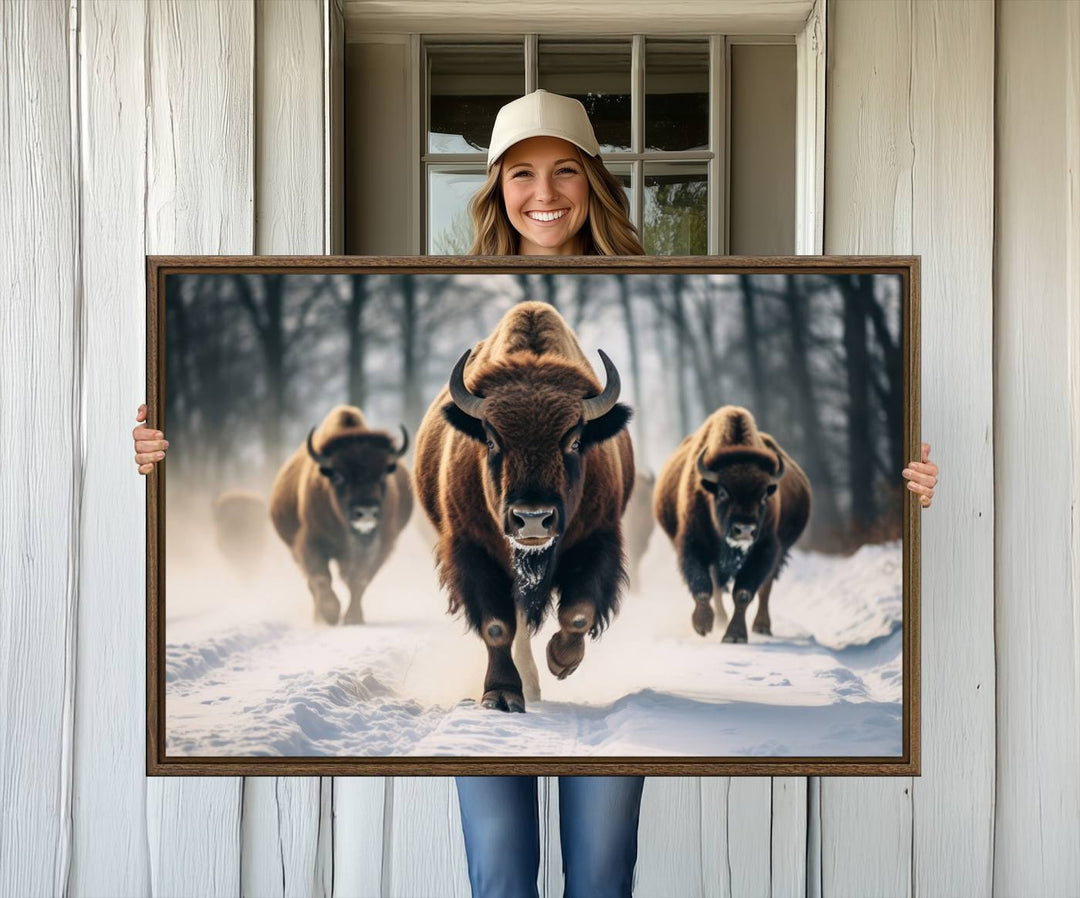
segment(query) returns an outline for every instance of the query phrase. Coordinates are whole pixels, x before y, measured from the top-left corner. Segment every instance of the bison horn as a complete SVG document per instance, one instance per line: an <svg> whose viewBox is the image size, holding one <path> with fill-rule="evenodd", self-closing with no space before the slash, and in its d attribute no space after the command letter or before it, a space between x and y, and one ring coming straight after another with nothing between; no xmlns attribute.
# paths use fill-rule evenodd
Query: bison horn
<svg viewBox="0 0 1080 898"><path fill-rule="evenodd" d="M697 458L697 470L702 479L715 483L719 482L719 478L716 472L711 471L704 466L704 458L708 447L702 449Z"/></svg>
<svg viewBox="0 0 1080 898"><path fill-rule="evenodd" d="M783 477L785 466L782 454L778 450L776 454L777 460L777 469L772 478L772 482L778 482Z"/></svg>
<svg viewBox="0 0 1080 898"><path fill-rule="evenodd" d="M313 446L312 438L316 428L312 427L307 438L307 450L311 458L318 464L325 467L331 465L331 459L316 452Z"/></svg>
<svg viewBox="0 0 1080 898"><path fill-rule="evenodd" d="M587 422L601 417L612 409L618 400L621 388L620 378L617 369L603 350L598 350L606 370L606 385L602 393L597 396L585 399L584 420Z"/></svg>
<svg viewBox="0 0 1080 898"><path fill-rule="evenodd" d="M396 451L396 455L400 458L406 453L409 443L409 436L407 430L403 424L399 424L402 435L402 444Z"/></svg>
<svg viewBox="0 0 1080 898"><path fill-rule="evenodd" d="M776 442L769 436L763 434L763 441L767 447L775 453L777 460L777 465L775 473L771 477L772 482L777 482L782 478L785 469L785 465L782 452Z"/></svg>
<svg viewBox="0 0 1080 898"><path fill-rule="evenodd" d="M449 385L451 396L456 405L464 412L474 418L481 419L482 415L483 398L472 394L465 385L463 375L466 363L471 354L471 348L463 354L456 364L450 376Z"/></svg>

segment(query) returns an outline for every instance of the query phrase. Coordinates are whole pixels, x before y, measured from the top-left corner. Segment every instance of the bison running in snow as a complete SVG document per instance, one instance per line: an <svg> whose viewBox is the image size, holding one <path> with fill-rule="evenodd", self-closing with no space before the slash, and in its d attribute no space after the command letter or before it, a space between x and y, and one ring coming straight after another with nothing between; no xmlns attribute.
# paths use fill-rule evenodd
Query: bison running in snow
<svg viewBox="0 0 1080 898"><path fill-rule="evenodd" d="M811 502L810 484L803 470L768 434L758 431L752 414L742 407L726 406L714 412L697 431L684 439L660 472L654 495L654 511L658 521L675 545L682 574L696 603L692 618L694 629L703 636L713 630L714 614L709 602L715 591L717 609L723 622L722 590L733 577L734 614L722 639L726 642L747 642L746 609L757 593L760 600L753 627L756 633L772 634L767 601L790 548L803 531L809 517Z"/></svg>
<svg viewBox="0 0 1080 898"><path fill-rule="evenodd" d="M468 624L485 642L489 658L481 704L502 711L525 711L525 694L532 701L540 695L528 637L539 627L557 590L559 628L547 645L548 668L560 679L572 673L583 659L585 635L598 636L616 610L625 578L620 521L633 485L634 467L630 438L625 428L631 410L617 402L621 384L614 363L601 351L607 382L602 389L573 332L552 305L526 301L509 310L492 334L458 359L448 382L428 410L417 433L415 479L419 500L438 531L437 558L441 584L448 590L451 614L463 606Z"/></svg>
<svg viewBox="0 0 1080 898"><path fill-rule="evenodd" d="M341 404L332 409L280 469L272 489L269 514L278 533L289 548L305 576L314 600L316 616L333 625L339 623L340 603L333 590L329 562L334 559L351 595L344 623L363 624L361 600L367 586L391 552L413 509L408 470L400 460L408 447L408 435L403 426L400 446L385 432L369 430L361 409Z"/></svg>
<svg viewBox="0 0 1080 898"><path fill-rule="evenodd" d="M267 541L266 537L269 530L269 518L266 503L259 494L245 490L225 490L216 497L212 505L212 515L217 546L223 557L239 572L248 573L254 572L261 562Z"/></svg>

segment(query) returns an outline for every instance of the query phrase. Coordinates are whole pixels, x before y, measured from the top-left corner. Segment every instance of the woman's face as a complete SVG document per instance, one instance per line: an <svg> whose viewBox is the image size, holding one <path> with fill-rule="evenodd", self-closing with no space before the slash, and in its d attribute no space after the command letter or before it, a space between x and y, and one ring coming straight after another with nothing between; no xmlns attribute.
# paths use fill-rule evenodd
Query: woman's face
<svg viewBox="0 0 1080 898"><path fill-rule="evenodd" d="M587 218L589 187L578 148L567 141L555 137L539 136L523 140L509 148L503 156L500 179L502 195L509 220L520 236L519 252L523 255L565 255L580 254L582 243L578 235Z"/></svg>

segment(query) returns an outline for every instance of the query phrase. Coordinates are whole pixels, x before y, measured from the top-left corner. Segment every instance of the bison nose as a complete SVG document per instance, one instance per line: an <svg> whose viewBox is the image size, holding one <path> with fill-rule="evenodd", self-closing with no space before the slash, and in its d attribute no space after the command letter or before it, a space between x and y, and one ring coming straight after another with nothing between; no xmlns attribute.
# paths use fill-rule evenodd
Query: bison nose
<svg viewBox="0 0 1080 898"><path fill-rule="evenodd" d="M750 523L733 522L729 529L729 535L731 539L738 540L753 540L757 529L756 524Z"/></svg>
<svg viewBox="0 0 1080 898"><path fill-rule="evenodd" d="M380 515L380 509L378 505L358 505L352 507L352 518L354 522L359 522L370 521L374 522L378 520Z"/></svg>
<svg viewBox="0 0 1080 898"><path fill-rule="evenodd" d="M547 540L556 535L557 523L557 515L555 507L519 504L511 507L509 511L511 535L519 540L534 538Z"/></svg>

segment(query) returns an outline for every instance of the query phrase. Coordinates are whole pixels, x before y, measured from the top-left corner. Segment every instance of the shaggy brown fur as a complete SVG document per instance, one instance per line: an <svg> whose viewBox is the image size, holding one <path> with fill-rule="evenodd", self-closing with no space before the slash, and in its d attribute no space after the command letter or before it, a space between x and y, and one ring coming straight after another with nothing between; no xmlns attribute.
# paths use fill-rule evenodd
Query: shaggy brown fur
<svg viewBox="0 0 1080 898"><path fill-rule="evenodd" d="M735 611L723 641L746 642L745 610L756 594L760 600L753 630L765 634L772 632L767 600L791 547L804 530L811 508L811 487L803 470L769 435L758 431L752 414L742 407L725 406L713 413L695 433L685 438L663 467L654 490L654 515L678 551L681 571L695 601L693 625L702 636L712 630L714 615L709 601L715 593L717 610L724 617L721 594L729 579L734 578L733 592ZM698 468L699 457L711 477L703 477ZM748 528L753 528L752 542L747 539Z"/></svg>
<svg viewBox="0 0 1080 898"><path fill-rule="evenodd" d="M583 422L583 400L603 390L569 326L551 305L530 301L511 308L492 334L476 345L465 368L464 383L472 394L484 397L483 422L460 411L446 386L430 405L417 434L415 478L419 500L439 533L437 555L441 583L448 589L451 614L464 607L468 624L487 642L490 658L483 703L502 710L524 710L520 678L508 652L517 630L517 611L522 609L532 631L540 625L553 591L558 592L561 628L548 645L549 668L561 678L576 669L584 652L583 635L597 636L617 609L623 570L620 521L633 485L634 467L630 438L624 427L630 411L620 404L596 421ZM532 555L515 550L508 539L509 508L513 502L545 503L557 509L558 533L553 547Z"/></svg>
<svg viewBox="0 0 1080 898"><path fill-rule="evenodd" d="M280 469L272 488L270 515L276 529L304 573L315 602L316 616L331 624L337 624L341 606L331 586L330 559L336 560L351 597L344 623L363 623L361 600L365 588L391 552L412 511L412 499L409 472L399 458L394 438L384 432L369 430L361 410L353 406L339 405L330 411L312 435L313 449L333 462L325 474L309 453L306 439ZM374 529L366 534L349 524L363 513L370 518L376 508L378 517ZM333 473L339 481L336 487L327 473Z"/></svg>

